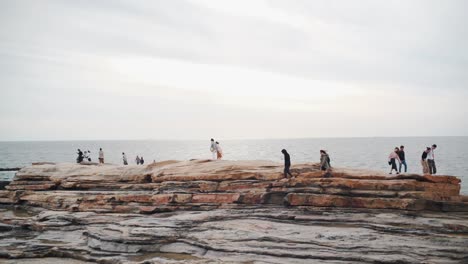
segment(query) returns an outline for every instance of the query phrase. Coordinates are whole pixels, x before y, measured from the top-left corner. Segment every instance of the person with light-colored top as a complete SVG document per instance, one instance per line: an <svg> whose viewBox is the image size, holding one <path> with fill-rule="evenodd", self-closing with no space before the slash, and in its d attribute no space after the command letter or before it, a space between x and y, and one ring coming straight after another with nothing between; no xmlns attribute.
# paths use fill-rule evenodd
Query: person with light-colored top
<svg viewBox="0 0 468 264"><path fill-rule="evenodd" d="M137 165L140 165L140 159L138 155L137 155L135 160Z"/></svg>
<svg viewBox="0 0 468 264"><path fill-rule="evenodd" d="M212 160L215 160L217 157L216 144L213 138L211 138L210 152L212 153Z"/></svg>
<svg viewBox="0 0 468 264"><path fill-rule="evenodd" d="M128 163L126 155L123 151L122 153L123 164L125 165L128 165Z"/></svg>
<svg viewBox="0 0 468 264"><path fill-rule="evenodd" d="M427 162L429 169L429 174L436 174L437 171L435 161L435 156L434 151L437 147L437 145L435 144L433 144L430 150L427 155Z"/></svg>
<svg viewBox="0 0 468 264"><path fill-rule="evenodd" d="M220 160L221 160L223 156L223 152L221 146L220 148L219 142L216 142L216 147L217 159Z"/></svg>
<svg viewBox="0 0 468 264"><path fill-rule="evenodd" d="M100 148L99 153L99 157L98 157L100 165L101 164L105 163L104 162L104 153L102 149L103 148Z"/></svg>
<svg viewBox="0 0 468 264"><path fill-rule="evenodd" d="M391 164L391 169L389 174L392 174L393 170L395 170L397 175L399 172L397 168L396 161L397 159L401 164L401 161L398 154L400 148L396 147L393 152L390 153L388 158L389 160L388 162L390 166Z"/></svg>

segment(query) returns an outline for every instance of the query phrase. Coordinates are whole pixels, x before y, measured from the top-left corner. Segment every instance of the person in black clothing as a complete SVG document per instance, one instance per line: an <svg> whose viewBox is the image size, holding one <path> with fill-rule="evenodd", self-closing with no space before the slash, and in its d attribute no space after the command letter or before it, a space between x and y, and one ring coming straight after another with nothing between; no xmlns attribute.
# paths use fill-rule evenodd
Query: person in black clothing
<svg viewBox="0 0 468 264"><path fill-rule="evenodd" d="M405 171L406 174L407 170L407 165L405 160L405 156L404 147L403 145L401 146L400 147L400 148L398 152L398 155L400 159L399 167L399 171L401 174L402 165L404 165Z"/></svg>
<svg viewBox="0 0 468 264"><path fill-rule="evenodd" d="M144 164L144 160L142 156L140 158L140 164L143 165Z"/></svg>
<svg viewBox="0 0 468 264"><path fill-rule="evenodd" d="M431 149L430 147L427 147L425 151L423 151L421 158L421 164L423 168L423 174L427 174L429 173L429 169L427 161L427 157L428 153Z"/></svg>
<svg viewBox="0 0 468 264"><path fill-rule="evenodd" d="M80 149L76 150L79 152L77 152L78 156L77 159L77 163L81 163L82 162L84 157L83 158L83 153Z"/></svg>
<svg viewBox="0 0 468 264"><path fill-rule="evenodd" d="M284 177L287 178L288 178L288 174L289 175L292 177L290 178L295 177L291 174L290 169L291 164L290 157L290 156L288 152L284 149L283 148L281 152L282 152L284 156L285 165L284 170Z"/></svg>

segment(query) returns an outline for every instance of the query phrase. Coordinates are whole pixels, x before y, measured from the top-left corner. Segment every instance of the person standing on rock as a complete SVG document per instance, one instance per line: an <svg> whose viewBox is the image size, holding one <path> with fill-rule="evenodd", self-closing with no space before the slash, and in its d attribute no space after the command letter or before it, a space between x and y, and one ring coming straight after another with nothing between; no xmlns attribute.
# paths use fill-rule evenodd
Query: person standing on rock
<svg viewBox="0 0 468 264"><path fill-rule="evenodd" d="M135 160L137 165L140 165L140 157L137 155Z"/></svg>
<svg viewBox="0 0 468 264"><path fill-rule="evenodd" d="M103 148L100 148L99 153L99 158L98 156L99 162L100 164L104 164L104 153L102 149Z"/></svg>
<svg viewBox="0 0 468 264"><path fill-rule="evenodd" d="M83 158L83 153L80 149L76 150L79 152L77 152L78 156L77 159L77 163L81 163L82 162L84 157Z"/></svg>
<svg viewBox="0 0 468 264"><path fill-rule="evenodd" d="M320 169L323 171L329 171L331 167L330 164L330 158L328 154L327 154L325 150L320 150Z"/></svg>
<svg viewBox="0 0 468 264"><path fill-rule="evenodd" d="M219 160L221 160L223 156L222 148L220 147L219 142L216 142L216 146L215 150L216 148L217 158Z"/></svg>
<svg viewBox="0 0 468 264"><path fill-rule="evenodd" d="M216 144L213 138L211 138L211 142L210 151L212 154L212 160L215 160L217 157Z"/></svg>
<svg viewBox="0 0 468 264"><path fill-rule="evenodd" d="M128 165L126 154L123 152L122 153L123 164L125 165Z"/></svg>
<svg viewBox="0 0 468 264"><path fill-rule="evenodd" d="M429 169L427 161L427 157L429 152L430 152L431 148L429 147L427 147L425 151L423 151L421 158L421 163L423 170L423 174L427 174L429 173Z"/></svg>
<svg viewBox="0 0 468 264"><path fill-rule="evenodd" d="M284 149L281 150L281 151L284 156L284 163L285 161L284 170L284 178L288 178L288 174L289 176L290 174L291 178L294 178L290 171L291 164L290 157L289 153Z"/></svg>
<svg viewBox="0 0 468 264"><path fill-rule="evenodd" d="M144 159L142 155L140 158L140 164L143 165L144 163Z"/></svg>
<svg viewBox="0 0 468 264"><path fill-rule="evenodd" d="M393 152L390 153L389 158L388 156L389 161L388 162L390 166L391 164L391 170L389 174L392 174L393 170L395 170L396 174L399 174L399 172L397 168L396 161L397 159L401 164L401 161L398 154L400 148L396 147Z"/></svg>
<svg viewBox="0 0 468 264"><path fill-rule="evenodd" d="M429 169L429 174L436 174L437 170L436 171L435 156L434 151L437 147L437 145L435 144L433 144L430 150L427 155L427 162Z"/></svg>
<svg viewBox="0 0 468 264"><path fill-rule="evenodd" d="M398 155L400 160L399 167L399 171L401 174L402 165L403 165L405 169L404 171L406 174L407 170L407 164L405 158L404 146L402 145L399 150Z"/></svg>

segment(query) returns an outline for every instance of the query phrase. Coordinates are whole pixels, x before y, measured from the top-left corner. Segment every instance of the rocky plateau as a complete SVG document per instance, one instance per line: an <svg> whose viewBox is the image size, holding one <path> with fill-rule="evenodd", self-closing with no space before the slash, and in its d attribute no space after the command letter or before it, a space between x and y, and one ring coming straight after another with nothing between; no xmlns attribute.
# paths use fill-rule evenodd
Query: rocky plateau
<svg viewBox="0 0 468 264"><path fill-rule="evenodd" d="M318 164L296 164L292 166L293 179L283 179L281 164L268 161L226 161L193 160L189 161L166 161L143 166L37 163L18 171L13 180L0 191L0 263L248 263L468 263L468 197L460 194L460 180L453 176L405 174L390 175L375 171L335 168L326 174L319 170Z"/></svg>

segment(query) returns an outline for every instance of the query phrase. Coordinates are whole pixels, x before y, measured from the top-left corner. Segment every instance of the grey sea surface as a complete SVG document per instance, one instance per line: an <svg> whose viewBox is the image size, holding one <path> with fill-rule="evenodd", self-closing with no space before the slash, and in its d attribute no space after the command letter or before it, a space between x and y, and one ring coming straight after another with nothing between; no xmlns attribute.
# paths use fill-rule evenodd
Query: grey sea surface
<svg viewBox="0 0 468 264"><path fill-rule="evenodd" d="M435 155L436 162L439 175L453 175L462 179L462 194L468 194L468 137L407 137L379 138L325 138L291 139L235 140L227 140L217 139L220 143L224 153L224 159L231 160L270 160L282 163L281 149L286 148L291 155L293 169L294 163L313 162L319 162L319 149L325 149L330 154L333 166L340 167L363 168L388 172L390 168L387 163L389 153L397 146L404 145L408 167L408 173L422 173L420 160L423 150L434 143L438 145ZM125 152L130 164L135 164L135 159L137 155L144 157L146 164L153 161L172 160L206 159L211 158L209 139L205 141L168 141L148 140L114 141L42 141L0 142L0 168L29 166L32 162L42 161L61 162L76 162L76 152L78 148L91 151L92 160L97 161L99 148L103 148L106 163L122 164L122 152ZM11 180L16 172L0 172L0 180Z"/></svg>

